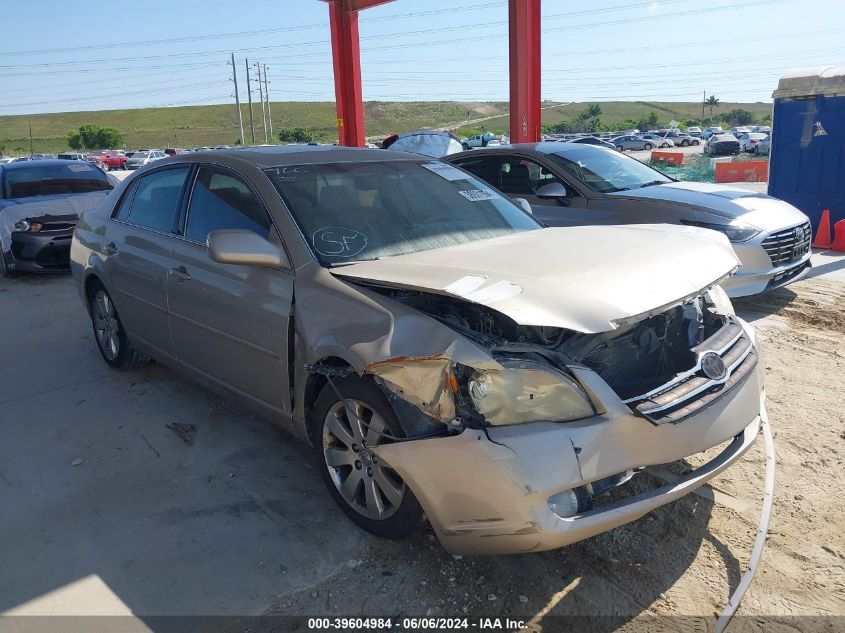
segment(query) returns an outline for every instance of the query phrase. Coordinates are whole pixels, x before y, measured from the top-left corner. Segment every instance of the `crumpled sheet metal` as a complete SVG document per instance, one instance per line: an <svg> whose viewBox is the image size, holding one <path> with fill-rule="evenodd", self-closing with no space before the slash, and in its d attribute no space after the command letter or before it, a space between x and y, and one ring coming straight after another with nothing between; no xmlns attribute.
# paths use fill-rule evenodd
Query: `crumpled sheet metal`
<svg viewBox="0 0 845 633"><path fill-rule="evenodd" d="M398 357L375 362L364 367L364 373L372 374L388 389L420 409L424 413L441 422L449 422L456 418L456 407L450 384L452 362L448 349L441 355L422 357Z"/></svg>
<svg viewBox="0 0 845 633"><path fill-rule="evenodd" d="M503 367L483 349L436 320L364 287L339 282L323 269L304 272L297 280L295 309L297 329L304 345L301 357L305 364L316 364L326 357L342 357L359 375L373 375L386 388L438 421L449 422L456 417L455 405L448 378L452 365L457 363L480 370L499 371ZM325 275L331 279L316 292L311 276ZM302 373L297 391L301 393L305 377ZM300 411L297 416L301 421L305 417Z"/></svg>

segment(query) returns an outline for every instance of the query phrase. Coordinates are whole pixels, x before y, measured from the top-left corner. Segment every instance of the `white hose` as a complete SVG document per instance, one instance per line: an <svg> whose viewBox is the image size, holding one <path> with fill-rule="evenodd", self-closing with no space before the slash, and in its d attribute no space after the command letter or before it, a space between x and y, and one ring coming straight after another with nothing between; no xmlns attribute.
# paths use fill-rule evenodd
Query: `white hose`
<svg viewBox="0 0 845 633"><path fill-rule="evenodd" d="M766 459L764 494L762 511L758 525L756 537L747 568L740 580L738 585L718 619L714 627L714 633L722 633L726 628L731 620L754 577L766 542L774 498L775 470L775 449L772 435L764 403L761 408L761 428L764 436Z"/></svg>

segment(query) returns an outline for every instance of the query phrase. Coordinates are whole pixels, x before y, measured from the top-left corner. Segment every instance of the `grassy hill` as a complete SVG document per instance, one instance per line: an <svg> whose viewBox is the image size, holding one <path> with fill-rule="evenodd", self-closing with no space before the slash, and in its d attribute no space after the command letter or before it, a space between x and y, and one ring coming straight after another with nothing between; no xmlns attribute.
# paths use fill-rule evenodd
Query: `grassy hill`
<svg viewBox="0 0 845 633"><path fill-rule="evenodd" d="M166 108L131 109L6 116L0 116L0 146L8 154L29 153L29 123L32 127L33 146L35 152L55 152L67 149L67 132L88 123L117 128L123 133L128 148L180 146L184 147L234 143L238 136L237 115L233 104ZM463 134L475 133L482 127L500 133L507 132L507 102L442 102L367 102L364 107L367 135L378 136L423 127L447 127ZM305 127L312 131L319 140L336 140L334 102L276 102L271 104L274 131L287 127ZM663 126L673 118L679 121L701 117L701 105L694 103L602 102L601 120L609 125L626 119L639 120L654 110ZM585 104L575 103L558 106L545 102L542 122L552 123L565 119L573 119ZM771 113L771 103L723 103L714 111L714 115L737 108L749 110L760 118ZM254 105L256 143L264 140L260 107ZM247 106L242 104L247 144L250 140Z"/></svg>

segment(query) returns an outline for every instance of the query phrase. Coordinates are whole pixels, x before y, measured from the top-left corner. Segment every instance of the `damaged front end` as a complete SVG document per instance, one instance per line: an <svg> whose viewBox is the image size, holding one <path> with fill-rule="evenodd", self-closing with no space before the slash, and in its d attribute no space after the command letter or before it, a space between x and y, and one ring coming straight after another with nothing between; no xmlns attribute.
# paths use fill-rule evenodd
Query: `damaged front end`
<svg viewBox="0 0 845 633"><path fill-rule="evenodd" d="M721 288L715 287L656 314L629 318L612 331L594 334L549 327L520 325L491 308L448 297L421 292L369 286L374 291L431 316L488 351L496 365L481 367L468 366L455 357L452 346L436 356L393 358L368 364L363 371L376 377L385 388L415 405L428 416L457 428L480 428L543 421L566 422L589 418L605 410L601 402L590 396L575 372L591 370L636 414L656 424L681 421L739 383L756 365L757 355L749 335L732 312Z"/></svg>
<svg viewBox="0 0 845 633"><path fill-rule="evenodd" d="M751 446L761 426L762 392L753 332L734 315L722 289L716 286L650 314L629 317L608 332L586 333L555 327L521 325L490 307L435 293L357 282L355 288L397 313L407 308L426 315L452 331L452 341L438 353L418 356L402 354L364 364L354 372L371 378L380 384L405 428L405 437L376 447L373 452L391 466L414 491L445 547L455 554L505 553L556 548L633 520L660 505L682 496L731 464ZM597 500L647 466L665 464L725 443L729 444L721 455L679 482L620 504L598 504Z"/></svg>

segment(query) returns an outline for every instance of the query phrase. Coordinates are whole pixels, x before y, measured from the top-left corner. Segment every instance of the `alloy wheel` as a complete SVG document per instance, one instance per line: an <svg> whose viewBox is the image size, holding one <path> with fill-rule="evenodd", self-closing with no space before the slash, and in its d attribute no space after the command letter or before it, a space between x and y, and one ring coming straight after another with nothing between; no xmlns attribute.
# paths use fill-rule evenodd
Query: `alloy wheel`
<svg viewBox="0 0 845 633"><path fill-rule="evenodd" d="M94 303L94 328L98 344L108 360L114 361L120 352L119 323L114 306L108 294L103 290L99 290L95 296Z"/></svg>
<svg viewBox="0 0 845 633"><path fill-rule="evenodd" d="M382 434L391 432L386 421L366 403L356 399L346 399L337 402L329 409L323 423L322 446L324 460L331 479L346 503L358 513L372 520L384 520L395 514L401 505L405 495L405 484L393 469L379 460L371 449L384 441Z"/></svg>

